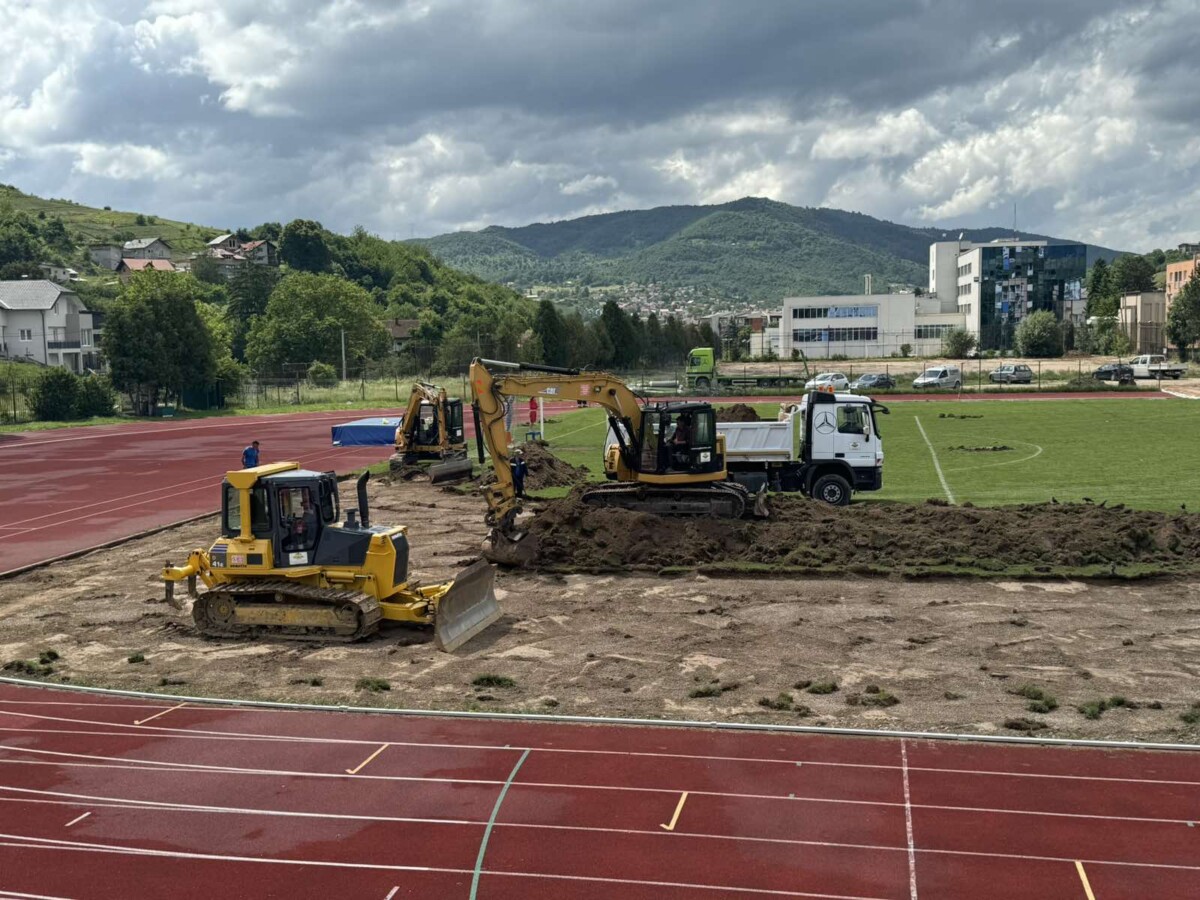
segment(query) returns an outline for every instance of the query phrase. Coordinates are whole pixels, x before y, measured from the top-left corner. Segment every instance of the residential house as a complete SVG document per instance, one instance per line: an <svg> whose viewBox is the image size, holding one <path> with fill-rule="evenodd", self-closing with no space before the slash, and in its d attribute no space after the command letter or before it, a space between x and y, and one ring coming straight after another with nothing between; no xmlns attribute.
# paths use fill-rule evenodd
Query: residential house
<svg viewBox="0 0 1200 900"><path fill-rule="evenodd" d="M393 351L397 353L401 352L407 342L417 330L420 324L420 319L411 319L395 318L388 322L388 327L393 343Z"/></svg>
<svg viewBox="0 0 1200 900"><path fill-rule="evenodd" d="M114 244L93 244L88 247L89 258L96 265L111 270L115 270L119 264L123 254L123 250L121 246Z"/></svg>
<svg viewBox="0 0 1200 900"><path fill-rule="evenodd" d="M158 259L169 260L171 256L171 248L168 242L160 238L142 238L124 242L121 259Z"/></svg>
<svg viewBox="0 0 1200 900"><path fill-rule="evenodd" d="M259 240L242 243L232 234L224 234L208 242L207 252L217 263L225 279L232 279L241 267L249 264L274 267L279 265L278 246L270 240Z"/></svg>
<svg viewBox="0 0 1200 900"><path fill-rule="evenodd" d="M1175 297L1193 276L1200 261L1200 253L1196 253L1191 259L1167 264L1165 278L1165 297L1166 309L1168 312Z"/></svg>
<svg viewBox="0 0 1200 900"><path fill-rule="evenodd" d="M230 234L223 234L207 242L208 252L213 254L217 251L226 251L232 253L236 253L240 248L240 243L234 235Z"/></svg>
<svg viewBox="0 0 1200 900"><path fill-rule="evenodd" d="M269 240L257 240L242 245L240 249L241 254L254 264L259 265L275 267L279 265L278 248L274 242Z"/></svg>
<svg viewBox="0 0 1200 900"><path fill-rule="evenodd" d="M67 288L48 280L20 280L16 281L0 281L0 355L11 358L21 358L52 366L61 366L75 372L98 367L97 336L92 314L85 309L78 296Z"/></svg>
<svg viewBox="0 0 1200 900"><path fill-rule="evenodd" d="M62 284L68 283L79 278L79 273L72 268L61 265L46 263L38 266L47 279Z"/></svg>
<svg viewBox="0 0 1200 900"><path fill-rule="evenodd" d="M1185 254L1193 255L1200 254L1200 242L1186 242L1178 244L1178 250Z"/></svg>
<svg viewBox="0 0 1200 900"><path fill-rule="evenodd" d="M116 271L119 278L123 283L127 283L134 273L147 270L173 272L177 270L171 261L166 259L147 259L131 258L121 260Z"/></svg>

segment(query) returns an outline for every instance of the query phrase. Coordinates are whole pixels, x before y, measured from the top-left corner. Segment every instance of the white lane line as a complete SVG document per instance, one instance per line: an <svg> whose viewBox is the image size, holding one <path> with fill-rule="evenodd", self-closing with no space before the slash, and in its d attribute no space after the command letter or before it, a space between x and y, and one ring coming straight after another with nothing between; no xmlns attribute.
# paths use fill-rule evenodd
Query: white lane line
<svg viewBox="0 0 1200 900"><path fill-rule="evenodd" d="M386 896L383 900L392 900L398 892L399 887L398 885L393 887Z"/></svg>
<svg viewBox="0 0 1200 900"><path fill-rule="evenodd" d="M139 726L165 715L172 711L185 707L188 703L184 702L161 711L145 719L140 720L136 720L132 723L136 726Z"/></svg>
<svg viewBox="0 0 1200 900"><path fill-rule="evenodd" d="M434 867L279 858L238 856L192 852L159 850L92 843L72 842L5 834L0 834L0 846L23 849L61 850L171 859L189 859L357 870L459 874L474 874L474 869ZM761 895L812 898L820 900L887 900L879 897L787 891L737 886L582 876L542 873L483 870L483 874L537 879L679 889L718 891L740 895Z"/></svg>
<svg viewBox="0 0 1200 900"><path fill-rule="evenodd" d="M68 828L76 824L91 815L91 812L85 812L76 818L66 823L65 828Z"/></svg>
<svg viewBox="0 0 1200 900"><path fill-rule="evenodd" d="M1008 439L1015 444L1021 444L1036 448L1035 452L1029 455L1016 459L978 465L951 467L946 467L946 471L955 472L977 471L986 468L1005 466L1017 464L1029 461L1038 457L1044 452L1044 448L1031 442L1021 441L1012 438Z"/></svg>
<svg viewBox="0 0 1200 900"><path fill-rule="evenodd" d="M0 888L0 898L4 898L4 900L72 900L69 898L54 896L24 893L4 889Z"/></svg>
<svg viewBox="0 0 1200 900"><path fill-rule="evenodd" d="M906 826L910 896L910 900L918 900L916 873L915 849L911 798L908 768L906 741L902 739L900 740L903 776L903 786Z"/></svg>
<svg viewBox="0 0 1200 900"><path fill-rule="evenodd" d="M0 765L52 766L58 768L120 769L148 773L244 775L255 776L305 778L352 778L363 780L485 786L504 784L499 780L476 780L415 776L369 775L347 776L334 773L260 770L227 768L194 764L155 763L119 764L85 763L32 760L0 759ZM1186 824L1187 819L1180 819L982 807L956 806L940 804L915 804L912 808L942 811L1073 819L1127 823ZM723 798L793 802L798 801L847 806L901 808L905 805L899 802L769 794L759 794L691 789L690 794ZM578 784L551 782L521 782L523 788L598 792L607 791L640 794L678 794L678 789L619 785ZM0 785L0 791L21 790Z"/></svg>
<svg viewBox="0 0 1200 900"><path fill-rule="evenodd" d="M914 416L914 420L931 454L934 466L942 487L949 502L953 505L957 505L955 498L948 484L940 464L937 454L924 429L918 416Z"/></svg>

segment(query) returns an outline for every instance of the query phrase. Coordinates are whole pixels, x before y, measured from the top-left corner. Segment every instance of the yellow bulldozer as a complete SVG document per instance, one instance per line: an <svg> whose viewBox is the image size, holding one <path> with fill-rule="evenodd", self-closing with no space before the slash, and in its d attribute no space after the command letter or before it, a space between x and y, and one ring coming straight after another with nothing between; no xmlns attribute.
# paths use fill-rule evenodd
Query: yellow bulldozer
<svg viewBox="0 0 1200 900"><path fill-rule="evenodd" d="M401 474L415 465L426 469L432 483L469 478L473 472L473 466L467 454L464 432L462 399L448 397L444 388L424 382L416 382L413 386L406 411L395 433L395 452L390 461L392 471Z"/></svg>
<svg viewBox="0 0 1200 900"><path fill-rule="evenodd" d="M197 628L204 636L239 638L252 637L343 642L359 640L376 632L382 620L433 626L436 647L450 652L482 632L501 615L493 590L494 568L479 559L450 582L423 585L408 578L409 549L406 525L371 525L366 489L368 472L357 479L357 509L348 509L340 522L338 485L335 473L303 470L297 462L280 462L227 473L222 488L221 533L208 550L193 550L184 566L167 566L163 571L167 600L178 609L173 585L184 580L193 599L192 615ZM198 579L208 590L197 592Z"/></svg>
<svg viewBox="0 0 1200 900"><path fill-rule="evenodd" d="M470 374L479 456L482 464L485 449L492 459L497 480L484 488L491 531L488 556L496 562L519 565L529 562L537 550L515 521L521 509L512 476L505 424L505 402L508 397L540 397L597 404L606 410L616 443L605 449L605 471L610 481L587 486L581 497L584 503L599 507L616 507L667 516L699 516L721 518L766 517L765 492L753 493L742 484L728 480L724 436L718 432L713 407L705 402L649 403L612 374L476 358L471 364Z"/></svg>

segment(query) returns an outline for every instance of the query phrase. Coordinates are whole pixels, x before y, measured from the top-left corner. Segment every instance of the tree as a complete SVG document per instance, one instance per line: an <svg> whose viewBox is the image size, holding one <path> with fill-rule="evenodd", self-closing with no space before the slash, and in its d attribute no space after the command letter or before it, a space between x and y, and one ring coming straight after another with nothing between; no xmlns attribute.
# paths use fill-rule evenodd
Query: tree
<svg viewBox="0 0 1200 900"><path fill-rule="evenodd" d="M1181 361L1188 360L1189 350L1200 338L1200 267L1173 299L1167 318L1166 332L1170 341L1178 348Z"/></svg>
<svg viewBox="0 0 1200 900"><path fill-rule="evenodd" d="M287 364L307 366L315 360L341 366L342 334L344 330L348 359L356 361L380 358L387 353L391 343L390 336L370 295L361 287L336 276L296 273L283 278L270 296L265 313L252 322L247 340L246 357L256 372L283 372Z"/></svg>
<svg viewBox="0 0 1200 900"><path fill-rule="evenodd" d="M1018 352L1023 356L1039 358L1060 357L1063 353L1063 339L1061 327L1052 312L1041 310L1032 313L1024 318L1016 329L1015 340Z"/></svg>
<svg viewBox="0 0 1200 900"><path fill-rule="evenodd" d="M636 334L628 316L615 302L610 300L603 305L600 319L611 349L608 361L617 368L626 369L634 367L637 363L639 348Z"/></svg>
<svg viewBox="0 0 1200 900"><path fill-rule="evenodd" d="M192 261L191 270L192 276L201 282L214 285L224 284L224 279L219 266L214 257L206 253L198 256Z"/></svg>
<svg viewBox="0 0 1200 900"><path fill-rule="evenodd" d="M294 269L315 273L327 272L331 267L332 256L323 227L317 221L296 219L284 226L280 239L280 256L287 265Z"/></svg>
<svg viewBox="0 0 1200 900"><path fill-rule="evenodd" d="M206 295L205 287L189 275L148 270L135 274L107 313L102 340L103 350L109 362L113 386L129 395L138 414L153 414L164 398L178 395L186 388L211 383L216 367L214 341L197 308L197 301Z"/></svg>
<svg viewBox="0 0 1200 900"><path fill-rule="evenodd" d="M1115 308L1112 313L1107 312L1110 300L1113 296L1113 289L1111 271L1106 261L1102 258L1097 260L1088 272L1086 285L1087 295L1087 313L1088 317L1115 314Z"/></svg>
<svg viewBox="0 0 1200 900"><path fill-rule="evenodd" d="M1113 263L1111 270L1112 293L1117 297L1125 293L1134 292L1155 291L1154 279L1155 269L1154 264L1143 255L1127 255L1119 258Z"/></svg>
<svg viewBox="0 0 1200 900"><path fill-rule="evenodd" d="M977 337L964 328L954 328L943 336L942 352L946 357L956 359L965 359L977 344ZM903 351L903 346L901 350L903 355L908 356Z"/></svg>
<svg viewBox="0 0 1200 900"><path fill-rule="evenodd" d="M656 312L651 312L646 320L644 334L644 360L648 366L655 367L660 366L666 357L666 349L664 345L664 333Z"/></svg>
<svg viewBox="0 0 1200 900"><path fill-rule="evenodd" d="M566 325L554 302L544 298L539 304L534 319L534 330L540 337L545 364L556 366L569 366L571 353L567 340L567 330Z"/></svg>
<svg viewBox="0 0 1200 900"><path fill-rule="evenodd" d="M239 269L229 284L229 301L225 311L232 333L232 355L236 360L244 361L246 338L254 319L265 313L270 295L279 281L278 271L273 268L257 265L248 265Z"/></svg>
<svg viewBox="0 0 1200 900"><path fill-rule="evenodd" d="M569 351L567 364L572 367L585 369L598 367L600 364L595 333L587 326L578 312L571 312L564 320L565 341Z"/></svg>

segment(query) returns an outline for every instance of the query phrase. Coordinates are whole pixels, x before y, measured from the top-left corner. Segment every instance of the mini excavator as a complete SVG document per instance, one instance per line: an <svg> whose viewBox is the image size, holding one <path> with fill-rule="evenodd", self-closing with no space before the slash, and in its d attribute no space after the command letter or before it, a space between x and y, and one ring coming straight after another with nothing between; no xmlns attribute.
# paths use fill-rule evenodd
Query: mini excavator
<svg viewBox="0 0 1200 900"><path fill-rule="evenodd" d="M431 483L457 480L470 477L474 468L467 454L463 428L463 405L461 399L449 398L444 388L424 382L416 382L413 386L407 408L402 420L395 432L395 453L390 462L394 470L429 462L428 471Z"/></svg>
<svg viewBox="0 0 1200 900"><path fill-rule="evenodd" d="M613 374L477 358L471 363L470 374L479 456L482 464L485 447L492 460L497 481L483 489L488 508L487 523L492 529L487 555L494 561L514 565L527 564L536 554L536 548L515 523L521 508L512 478L505 420L505 400L510 397L538 397L595 403L606 410L616 443L605 449L605 467L609 482L587 486L580 499L595 507L615 507L667 516L738 518L748 515L766 517L765 492L754 493L727 478L724 435L718 434L713 407L705 402L647 403Z"/></svg>
<svg viewBox="0 0 1200 900"><path fill-rule="evenodd" d="M281 462L228 472L222 486L221 535L208 550L193 550L184 566L167 566L163 571L167 601L177 608L173 585L184 580L193 599L192 615L197 628L205 636L235 638L259 637L313 641L350 642L375 634L382 619L433 626L436 647L449 652L466 643L501 617L493 588L495 568L480 559L449 582L424 585L408 578L409 549L406 525L371 525L366 490L369 472L357 479L357 509L347 509L345 520L339 523L338 485L335 473L303 470L297 462ZM203 581L207 591L197 593L197 580Z"/></svg>

